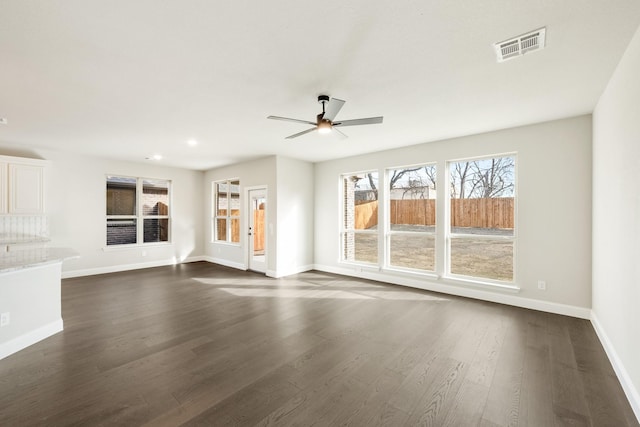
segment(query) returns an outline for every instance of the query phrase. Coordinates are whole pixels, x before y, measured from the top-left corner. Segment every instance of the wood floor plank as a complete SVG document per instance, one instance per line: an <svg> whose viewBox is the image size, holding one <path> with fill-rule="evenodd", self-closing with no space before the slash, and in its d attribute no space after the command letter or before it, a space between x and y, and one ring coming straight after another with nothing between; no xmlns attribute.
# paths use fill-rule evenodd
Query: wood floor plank
<svg viewBox="0 0 640 427"><path fill-rule="evenodd" d="M0 361L0 426L95 426L300 425L399 426L403 425L500 426L592 425L639 426L603 349L588 321L314 271L279 279L202 262L63 280L62 287L64 331Z"/></svg>
<svg viewBox="0 0 640 427"><path fill-rule="evenodd" d="M520 421L520 406L526 345L526 314L511 308L508 312L508 327L502 344L497 362L498 367L495 371L492 379L486 404L483 413L483 421L499 425L517 425Z"/></svg>
<svg viewBox="0 0 640 427"><path fill-rule="evenodd" d="M437 371L435 371L432 380L430 381L417 405L411 411L410 416L404 424L408 426L418 425L433 426L439 426L443 424L450 411L454 406L456 396L465 376L467 367L464 362L458 361L454 359L441 359L442 363Z"/></svg>
<svg viewBox="0 0 640 427"><path fill-rule="evenodd" d="M452 405L441 425L446 426L476 426L480 424L482 419L483 411L489 392L489 388L483 385L468 380L464 380L461 385L452 403Z"/></svg>
<svg viewBox="0 0 640 427"><path fill-rule="evenodd" d="M528 343L525 353L525 359L522 383L522 389L519 412L519 418L523 420L521 424L534 427L539 426L554 425L553 409L551 367L549 352L549 347L545 343L546 334L542 333L532 341L528 339ZM528 333L538 335L531 331Z"/></svg>

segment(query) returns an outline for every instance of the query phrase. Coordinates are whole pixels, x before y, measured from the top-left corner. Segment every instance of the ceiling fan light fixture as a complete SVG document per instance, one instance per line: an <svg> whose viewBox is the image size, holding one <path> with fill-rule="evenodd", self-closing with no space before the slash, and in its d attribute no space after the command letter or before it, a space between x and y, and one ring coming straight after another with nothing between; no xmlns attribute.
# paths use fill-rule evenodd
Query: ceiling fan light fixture
<svg viewBox="0 0 640 427"><path fill-rule="evenodd" d="M313 127L286 137L285 139L293 139L312 132L316 131L321 134L328 134L333 133L343 138L348 138L338 127L355 126L363 125L378 124L383 122L383 116L348 120L343 120L335 121L337 115L346 101L335 98L331 98L327 95L319 95L318 102L322 104L322 112L316 116L315 122L310 121L278 116L268 116L267 119L279 120L310 125L314 126Z"/></svg>
<svg viewBox="0 0 640 427"><path fill-rule="evenodd" d="M331 122L327 121L321 121L318 125L318 132L322 134L327 134L331 132L332 128Z"/></svg>

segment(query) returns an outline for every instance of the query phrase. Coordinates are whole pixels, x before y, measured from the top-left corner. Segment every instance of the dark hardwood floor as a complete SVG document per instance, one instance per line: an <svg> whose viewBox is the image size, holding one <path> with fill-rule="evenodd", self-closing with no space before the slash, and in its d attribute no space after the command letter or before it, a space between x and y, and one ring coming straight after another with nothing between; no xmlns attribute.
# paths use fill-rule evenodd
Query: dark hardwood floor
<svg viewBox="0 0 640 427"><path fill-rule="evenodd" d="M539 426L567 425L634 426L638 424L589 321L317 272L310 272L279 280L205 263L191 264L64 280L62 285L65 331L0 361L0 426L90 426L109 425L132 426L330 425Z"/></svg>

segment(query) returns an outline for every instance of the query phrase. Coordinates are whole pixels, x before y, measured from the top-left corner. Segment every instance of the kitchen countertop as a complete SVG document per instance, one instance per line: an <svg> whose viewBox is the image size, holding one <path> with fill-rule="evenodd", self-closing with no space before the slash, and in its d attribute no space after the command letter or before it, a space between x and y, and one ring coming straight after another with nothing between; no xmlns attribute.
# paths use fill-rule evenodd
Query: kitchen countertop
<svg viewBox="0 0 640 427"><path fill-rule="evenodd" d="M50 242L50 238L43 236L37 236L24 234L20 234L0 233L0 246L5 245L24 244L39 243L43 243Z"/></svg>
<svg viewBox="0 0 640 427"><path fill-rule="evenodd" d="M16 249L6 252L0 252L0 274L11 272L47 264L57 263L66 260L79 257L78 253L72 249L68 248L46 247L37 247L33 248Z"/></svg>

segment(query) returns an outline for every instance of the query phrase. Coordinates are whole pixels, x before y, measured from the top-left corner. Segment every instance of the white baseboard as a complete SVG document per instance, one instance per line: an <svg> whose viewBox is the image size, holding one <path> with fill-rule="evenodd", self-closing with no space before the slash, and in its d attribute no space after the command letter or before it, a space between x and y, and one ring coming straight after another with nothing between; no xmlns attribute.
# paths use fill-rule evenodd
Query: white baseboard
<svg viewBox="0 0 640 427"><path fill-rule="evenodd" d="M597 317L594 311L591 311L591 322L598 337L605 350L624 391L626 396L630 403L638 421L640 422L640 393L633 383L629 374L602 326Z"/></svg>
<svg viewBox="0 0 640 427"><path fill-rule="evenodd" d="M205 256L194 256L192 257L188 257L181 261L174 259L155 261L143 263L124 264L120 265L101 267L87 269L64 271L62 273L62 279L87 276L134 270L148 268L180 264L207 260Z"/></svg>
<svg viewBox="0 0 640 427"><path fill-rule="evenodd" d="M421 279L385 274L364 269L358 272L353 269L328 266L315 264L314 269L321 271L389 283L425 290L493 302L552 313L585 319L591 319L591 313L589 308L582 307L526 298L515 295L513 290L498 290L494 292L462 286L454 286L444 283L439 283L429 278Z"/></svg>
<svg viewBox="0 0 640 427"><path fill-rule="evenodd" d="M266 273L267 277L278 278L293 275L312 270L316 267L310 263L309 265L299 266L286 270L267 270Z"/></svg>
<svg viewBox="0 0 640 427"><path fill-rule="evenodd" d="M40 341L63 330L63 319L59 319L32 331L10 340L4 343L0 343L0 360Z"/></svg>
<svg viewBox="0 0 640 427"><path fill-rule="evenodd" d="M247 270L247 266L242 263L239 263L231 261L225 259L217 258L209 256L204 256L203 259L205 261L237 269L242 270Z"/></svg>

